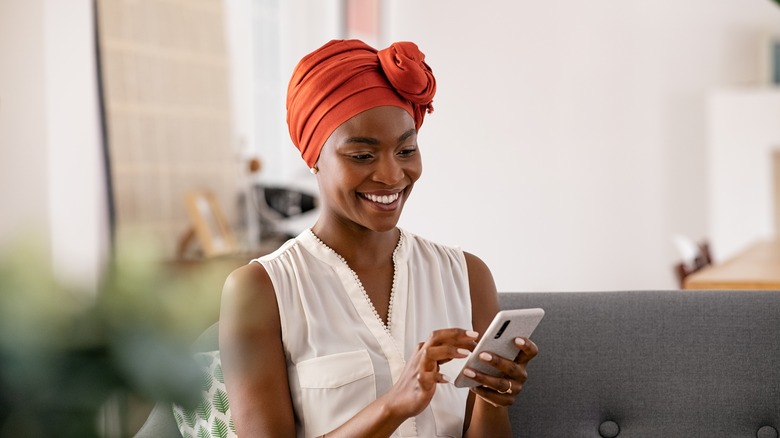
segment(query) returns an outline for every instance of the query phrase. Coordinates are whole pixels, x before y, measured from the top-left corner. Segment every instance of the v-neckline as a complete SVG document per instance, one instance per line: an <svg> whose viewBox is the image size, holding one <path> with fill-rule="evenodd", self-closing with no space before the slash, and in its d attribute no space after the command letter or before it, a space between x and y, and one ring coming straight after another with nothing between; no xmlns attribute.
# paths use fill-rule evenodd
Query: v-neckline
<svg viewBox="0 0 780 438"><path fill-rule="evenodd" d="M394 278L391 294L391 303L388 310L388 324L381 319L353 269L348 264L346 260L323 242L310 229L304 234L306 246L313 255L330 266L339 279L350 301L360 318L379 344L386 357L391 362L391 372L394 383L399 377L405 362L404 353L405 349L406 311L408 300L408 267L406 261L406 246L404 242L408 239L404 231L399 229L399 240L393 252Z"/></svg>
<svg viewBox="0 0 780 438"><path fill-rule="evenodd" d="M395 297L397 293L398 269L398 262L397 258L399 250L403 246L404 237L403 232L399 233L398 241L392 253L393 275L389 299L386 321L381 317L357 273L349 264L343 256L326 244L309 228L309 233L320 246L324 248L337 258L340 263L347 269L352 276L360 292L360 294L368 305L370 312L386 332L392 337L393 331L393 313ZM345 284L346 287L351 285Z"/></svg>
<svg viewBox="0 0 780 438"><path fill-rule="evenodd" d="M399 240L393 252L394 278L391 293L387 325L382 321L354 271L341 256L323 242L310 229L302 234L301 240L310 253L331 267L341 283L345 292L360 318L373 336L387 360L393 385L398 382L406 365L405 355L407 306L409 297L409 269L407 261L409 254L409 246L404 242L410 238L400 229ZM399 428L403 436L412 436L416 429L415 416L406 420Z"/></svg>

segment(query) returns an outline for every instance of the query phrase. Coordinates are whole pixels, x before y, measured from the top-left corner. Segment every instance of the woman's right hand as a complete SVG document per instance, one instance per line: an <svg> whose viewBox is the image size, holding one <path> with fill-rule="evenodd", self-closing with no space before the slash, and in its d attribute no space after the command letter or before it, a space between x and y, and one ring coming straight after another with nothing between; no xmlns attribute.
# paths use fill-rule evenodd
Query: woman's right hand
<svg viewBox="0 0 780 438"><path fill-rule="evenodd" d="M449 383L441 373L439 366L455 358L466 358L476 346L478 333L455 328L435 330L426 341L419 344L416 352L407 363L400 378L389 392L385 394L387 405L393 414L403 418L415 417L426 408L432 399L438 383Z"/></svg>

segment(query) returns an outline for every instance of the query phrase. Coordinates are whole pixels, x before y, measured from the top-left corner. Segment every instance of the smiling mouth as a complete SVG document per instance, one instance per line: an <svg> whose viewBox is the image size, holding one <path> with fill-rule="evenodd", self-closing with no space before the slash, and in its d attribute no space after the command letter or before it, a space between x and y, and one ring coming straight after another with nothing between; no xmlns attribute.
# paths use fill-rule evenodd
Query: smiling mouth
<svg viewBox="0 0 780 438"><path fill-rule="evenodd" d="M359 194L364 198L373 202L382 204L387 205L397 201L400 195L400 191L399 193L395 193L390 195L381 195L381 196L363 193Z"/></svg>

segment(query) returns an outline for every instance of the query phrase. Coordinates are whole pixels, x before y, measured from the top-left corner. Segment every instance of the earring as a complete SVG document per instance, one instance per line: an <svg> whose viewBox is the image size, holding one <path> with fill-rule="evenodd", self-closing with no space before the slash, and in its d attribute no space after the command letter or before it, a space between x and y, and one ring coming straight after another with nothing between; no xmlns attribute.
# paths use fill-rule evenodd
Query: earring
<svg viewBox="0 0 780 438"><path fill-rule="evenodd" d="M311 174L316 175L318 172L318 168L315 166L311 168L310 169Z"/></svg>

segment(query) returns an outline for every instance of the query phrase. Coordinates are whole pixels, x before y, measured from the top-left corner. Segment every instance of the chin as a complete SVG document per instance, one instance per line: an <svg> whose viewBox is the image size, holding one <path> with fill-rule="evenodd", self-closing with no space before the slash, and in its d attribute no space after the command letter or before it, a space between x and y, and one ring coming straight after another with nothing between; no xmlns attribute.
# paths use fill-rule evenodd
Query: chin
<svg viewBox="0 0 780 438"><path fill-rule="evenodd" d="M395 230L399 221L397 217L390 220L371 220L363 222L362 225L366 228L372 231L377 232L387 232Z"/></svg>
<svg viewBox="0 0 780 438"><path fill-rule="evenodd" d="M401 216L403 205L391 212L363 211L356 216L355 217L354 222L367 229L376 232L385 232L394 230L397 226Z"/></svg>
<svg viewBox="0 0 780 438"><path fill-rule="evenodd" d="M388 232L394 230L397 226L398 221L397 220L393 221L376 221L364 222L360 225L372 231L381 233L384 232Z"/></svg>

